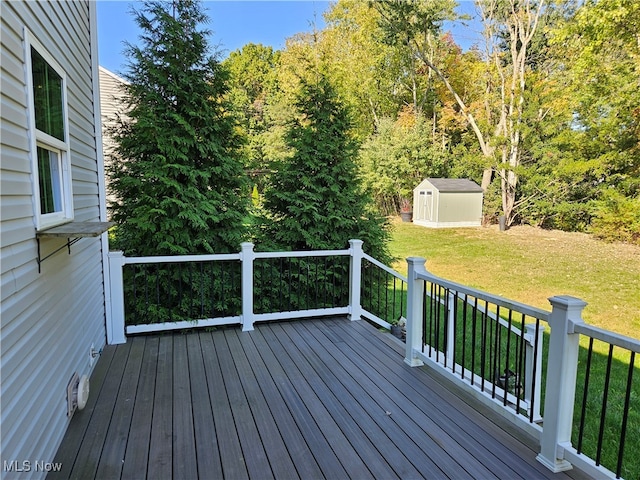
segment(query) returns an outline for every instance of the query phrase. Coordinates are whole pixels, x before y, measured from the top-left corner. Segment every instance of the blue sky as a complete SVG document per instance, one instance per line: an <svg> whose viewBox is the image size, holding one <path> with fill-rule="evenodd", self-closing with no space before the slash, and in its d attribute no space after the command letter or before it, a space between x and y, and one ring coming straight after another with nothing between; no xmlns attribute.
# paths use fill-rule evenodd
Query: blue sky
<svg viewBox="0 0 640 480"><path fill-rule="evenodd" d="M211 21L207 27L213 32L210 45L218 45L224 56L248 43L259 43L279 49L283 47L286 39L299 32L312 31L314 22L319 30L325 26L322 14L329 6L329 1L310 0L302 1L204 1L206 12ZM138 35L138 30L129 11L131 6L135 6L136 2L126 1L101 1L97 2L99 60L101 65L116 73L124 70L126 60L122 54L124 41L136 44Z"/></svg>
<svg viewBox="0 0 640 480"><path fill-rule="evenodd" d="M317 29L322 29L325 25L322 13L328 9L330 2L318 0L290 0L286 1L260 0L256 1L238 0L214 0L204 2L206 12L211 21L208 27L213 33L211 40L211 46L218 45L224 58L230 52L240 48L247 43L260 43L278 49L284 47L285 40L297 33L312 31L314 23ZM97 1L99 60L101 65L114 73L124 72L126 59L122 53L124 40L136 44L138 35L138 30L129 11L137 2L122 0ZM479 37L472 24L469 28L458 24L450 26L456 40L465 49ZM467 13L473 13L473 1L460 1L461 10Z"/></svg>

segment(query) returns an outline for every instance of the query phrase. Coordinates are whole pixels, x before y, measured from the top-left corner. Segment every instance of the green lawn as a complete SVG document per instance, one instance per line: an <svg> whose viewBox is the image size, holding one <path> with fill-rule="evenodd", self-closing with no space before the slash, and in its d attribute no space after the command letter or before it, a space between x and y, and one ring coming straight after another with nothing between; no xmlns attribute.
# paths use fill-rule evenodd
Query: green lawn
<svg viewBox="0 0 640 480"><path fill-rule="evenodd" d="M516 227L501 233L497 227L454 229L430 229L397 220L393 222L393 239L390 246L392 254L398 259L394 266L398 271L406 273L406 256L421 256L427 259L427 270L441 277L550 311L549 297L556 295L572 295L588 302L583 318L588 323L636 338L640 338L640 246L604 243L585 234L542 230L531 227Z"/></svg>

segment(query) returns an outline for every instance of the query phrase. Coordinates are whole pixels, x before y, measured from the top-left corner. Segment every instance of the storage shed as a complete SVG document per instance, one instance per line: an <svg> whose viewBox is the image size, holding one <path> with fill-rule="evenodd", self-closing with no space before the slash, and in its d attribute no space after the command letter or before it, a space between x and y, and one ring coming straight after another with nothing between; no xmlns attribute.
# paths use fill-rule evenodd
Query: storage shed
<svg viewBox="0 0 640 480"><path fill-rule="evenodd" d="M473 227L481 225L482 215L483 189L473 181L465 179L437 178L429 178L424 180L414 189L413 208L413 220L416 224L434 228L451 227Z"/></svg>

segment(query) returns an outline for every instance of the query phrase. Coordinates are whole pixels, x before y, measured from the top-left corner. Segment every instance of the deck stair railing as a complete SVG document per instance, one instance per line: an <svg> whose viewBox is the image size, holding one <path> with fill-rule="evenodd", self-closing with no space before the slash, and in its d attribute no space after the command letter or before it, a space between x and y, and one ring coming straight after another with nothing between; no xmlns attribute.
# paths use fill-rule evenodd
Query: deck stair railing
<svg viewBox="0 0 640 480"><path fill-rule="evenodd" d="M346 315L353 320L365 318L387 329L399 319L406 320L405 362L413 366L426 364L540 441L538 460L554 472L571 468L572 463L597 478L639 478L640 460L629 451L628 442L639 437L640 407L639 341L585 324L581 314L586 303L571 297L551 297L551 312L514 302L434 276L426 270L424 258L409 258L406 278L364 253L361 240L352 240L348 249L305 252L255 252L253 244L244 243L239 254L126 258L121 252L109 252L110 298L108 308L107 336L110 344L126 342L126 334L222 325L241 325L243 331L252 330L255 322L330 315ZM588 348L580 348L581 335L589 343Z"/></svg>

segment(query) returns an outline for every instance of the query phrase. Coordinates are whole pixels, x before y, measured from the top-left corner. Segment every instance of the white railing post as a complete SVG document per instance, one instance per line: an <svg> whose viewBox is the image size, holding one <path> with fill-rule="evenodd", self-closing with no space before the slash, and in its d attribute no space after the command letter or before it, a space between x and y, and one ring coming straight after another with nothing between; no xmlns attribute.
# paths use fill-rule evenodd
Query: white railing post
<svg viewBox="0 0 640 480"><path fill-rule="evenodd" d="M579 334L574 332L575 324L584 323L581 316L582 311L586 305L585 301L569 296L557 296L549 299L552 306L552 311L549 317L550 333L543 427L541 438L541 450L536 459L555 473L572 468L571 464L564 458L564 446L571 446L571 437L579 346Z"/></svg>
<svg viewBox="0 0 640 480"><path fill-rule="evenodd" d="M350 248L350 271L349 294L349 318L351 321L360 320L362 315L361 296L361 276L363 252L363 241L355 239L349 240Z"/></svg>
<svg viewBox="0 0 640 480"><path fill-rule="evenodd" d="M423 304L424 300L423 295L423 288L424 280L417 279L417 273L426 273L425 267L426 259L419 257L410 257L406 259L408 264L407 287L407 305L406 344L405 363L411 366L419 366L424 365L422 361L416 357L414 351L422 349L422 324Z"/></svg>
<svg viewBox="0 0 640 480"><path fill-rule="evenodd" d="M529 405L533 405L533 422L537 423L542 420L540 413L542 369L543 343L545 327L541 325L536 330L536 323L530 323L525 325L526 334L525 337L525 357L526 361L525 368L525 378L531 382L531 386L524 386L525 399ZM534 367L536 373L533 378ZM536 341L537 343L537 352L536 349Z"/></svg>
<svg viewBox="0 0 640 480"><path fill-rule="evenodd" d="M455 310L454 305L455 301L455 297L453 293L449 292L448 297L447 332L446 358L449 368L453 368L453 361L455 345Z"/></svg>
<svg viewBox="0 0 640 480"><path fill-rule="evenodd" d="M121 251L108 252L108 262L110 285L110 298L107 299L107 320L106 324L107 342L109 345L126 343L125 326L124 297L123 272L124 260L124 253Z"/></svg>
<svg viewBox="0 0 640 480"><path fill-rule="evenodd" d="M241 284L242 306L241 320L242 326L242 331L250 331L254 329L253 325L254 321L253 300L253 285L254 281L253 274L253 265L255 256L253 243L247 242L243 242L241 245Z"/></svg>

